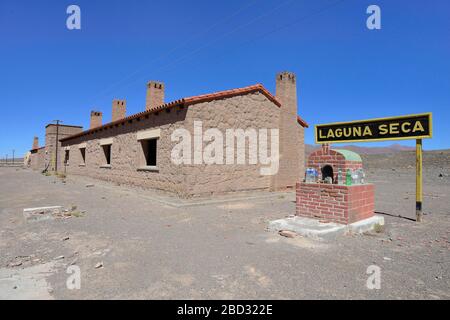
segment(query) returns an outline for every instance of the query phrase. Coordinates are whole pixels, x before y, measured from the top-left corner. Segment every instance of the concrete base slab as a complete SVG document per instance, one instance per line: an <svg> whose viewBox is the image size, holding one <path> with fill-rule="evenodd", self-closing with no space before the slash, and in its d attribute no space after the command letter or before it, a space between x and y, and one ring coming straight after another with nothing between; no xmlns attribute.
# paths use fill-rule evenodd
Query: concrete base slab
<svg viewBox="0 0 450 320"><path fill-rule="evenodd" d="M283 219L276 220L269 222L269 231L276 231L287 230L295 232L302 236L318 240L332 240L338 237L338 236L350 233L361 233L373 230L376 225L384 225L384 217L376 215L370 218L347 225L340 224L329 222L331 223L322 223L315 219L296 216Z"/></svg>

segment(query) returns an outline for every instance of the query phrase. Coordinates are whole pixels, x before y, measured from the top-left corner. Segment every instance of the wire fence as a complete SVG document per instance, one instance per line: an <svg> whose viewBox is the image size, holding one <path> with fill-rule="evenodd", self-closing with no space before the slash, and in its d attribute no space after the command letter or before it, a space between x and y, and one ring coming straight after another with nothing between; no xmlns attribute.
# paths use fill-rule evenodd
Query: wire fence
<svg viewBox="0 0 450 320"><path fill-rule="evenodd" d="M22 158L8 158L4 157L6 158L0 158L0 166L23 166L24 162L24 159Z"/></svg>

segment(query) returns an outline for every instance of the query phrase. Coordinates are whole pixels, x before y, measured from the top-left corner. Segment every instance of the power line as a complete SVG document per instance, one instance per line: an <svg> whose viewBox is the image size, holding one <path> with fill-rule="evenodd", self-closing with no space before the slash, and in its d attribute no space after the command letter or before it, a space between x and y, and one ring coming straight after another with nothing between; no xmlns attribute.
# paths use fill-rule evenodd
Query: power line
<svg viewBox="0 0 450 320"><path fill-rule="evenodd" d="M211 45L228 36L235 33L240 30L271 14L275 11L284 6L294 1L292 0L288 0L275 7L268 11L256 17L244 24L238 26L232 30L220 36L215 38L204 45L191 51L175 60L154 70L156 72L167 70L171 67L187 60L188 60L206 48L210 47ZM283 25L263 34L258 37L254 37L251 39L242 43L237 49L242 47L281 30L292 26L324 12L342 3L347 0L339 0L330 4L319 9L314 12L303 16L288 23ZM130 81L122 86L122 88L128 87L135 82L142 79L142 77L138 77L132 81ZM223 56L227 54L226 53L219 55L219 56Z"/></svg>
<svg viewBox="0 0 450 320"><path fill-rule="evenodd" d="M258 0L253 0L241 7L230 15L216 22L204 30L196 34L180 44L174 47L167 52L152 60L147 64L145 66L141 66L127 76L107 87L107 89L101 91L93 100L97 99L97 98L102 96L108 92L115 87L128 80L128 79L132 79L135 75L139 73L152 64L168 56L172 53L183 47L189 43L193 40L204 34L206 34L212 30L216 27L225 22L236 16L243 11L258 2Z"/></svg>
<svg viewBox="0 0 450 320"><path fill-rule="evenodd" d="M269 35L279 31L286 28L291 27L310 18L329 10L330 9L348 0L339 0L334 2L330 5L323 7L320 9L310 14L301 17L281 26L274 29L268 32L264 33L257 37L253 37L252 39L242 42L239 46L234 48L233 50L240 49L244 46L257 41ZM224 56L230 53L228 52L215 56L217 57L215 58ZM172 65L177 63L177 61L175 61ZM170 67L171 64L166 65ZM165 70L169 70L167 69L162 69Z"/></svg>
<svg viewBox="0 0 450 320"><path fill-rule="evenodd" d="M211 46L211 44L215 43L224 38L230 35L235 33L240 30L271 14L275 11L284 6L293 2L293 0L289 0L285 2L258 16L248 22L244 24L239 26L231 31L224 34L219 37L216 37L205 45L200 47L181 57L177 60L171 62L159 68L154 72L157 72L163 70L167 67L178 63L184 60L185 60L185 58L196 54L202 50L206 48Z"/></svg>

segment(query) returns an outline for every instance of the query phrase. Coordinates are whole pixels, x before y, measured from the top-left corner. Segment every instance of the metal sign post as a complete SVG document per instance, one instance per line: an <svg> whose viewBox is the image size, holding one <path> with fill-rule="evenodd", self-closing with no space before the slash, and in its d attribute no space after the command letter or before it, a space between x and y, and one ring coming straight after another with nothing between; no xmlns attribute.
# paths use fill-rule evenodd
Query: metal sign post
<svg viewBox="0 0 450 320"><path fill-rule="evenodd" d="M422 222L422 214L423 192L422 187L423 183L422 170L422 139L432 137L432 113L425 113L423 114L418 114L395 117L373 119L317 125L315 127L315 139L317 144L361 142L416 139L416 222Z"/></svg>
<svg viewBox="0 0 450 320"><path fill-rule="evenodd" d="M60 120L54 120L55 123L56 121L56 133L55 150L55 156L54 169L57 174L58 171L58 158L59 140L59 126L62 121Z"/></svg>
<svg viewBox="0 0 450 320"><path fill-rule="evenodd" d="M422 168L423 164L422 159L422 139L417 139L416 142L416 221L421 223L422 219L422 209L423 193L422 186L423 182L422 177Z"/></svg>

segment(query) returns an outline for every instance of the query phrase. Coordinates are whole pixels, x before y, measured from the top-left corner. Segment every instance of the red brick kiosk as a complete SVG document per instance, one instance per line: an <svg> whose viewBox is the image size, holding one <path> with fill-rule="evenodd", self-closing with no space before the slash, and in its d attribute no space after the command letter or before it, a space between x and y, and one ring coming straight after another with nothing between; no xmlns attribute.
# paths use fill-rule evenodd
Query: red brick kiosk
<svg viewBox="0 0 450 320"><path fill-rule="evenodd" d="M312 181L307 179L303 182L297 183L296 188L296 215L299 216L318 219L324 222L333 222L341 224L350 224L374 216L374 185L365 183L362 179L358 179L357 182L353 181L351 185L346 185L346 174L349 168L352 173L362 168L362 159L357 153L346 150L331 149L329 145L323 145L321 149L312 153L309 157L307 163L307 168L314 168L319 173L317 178ZM340 179L338 179L339 172L341 172Z"/></svg>

